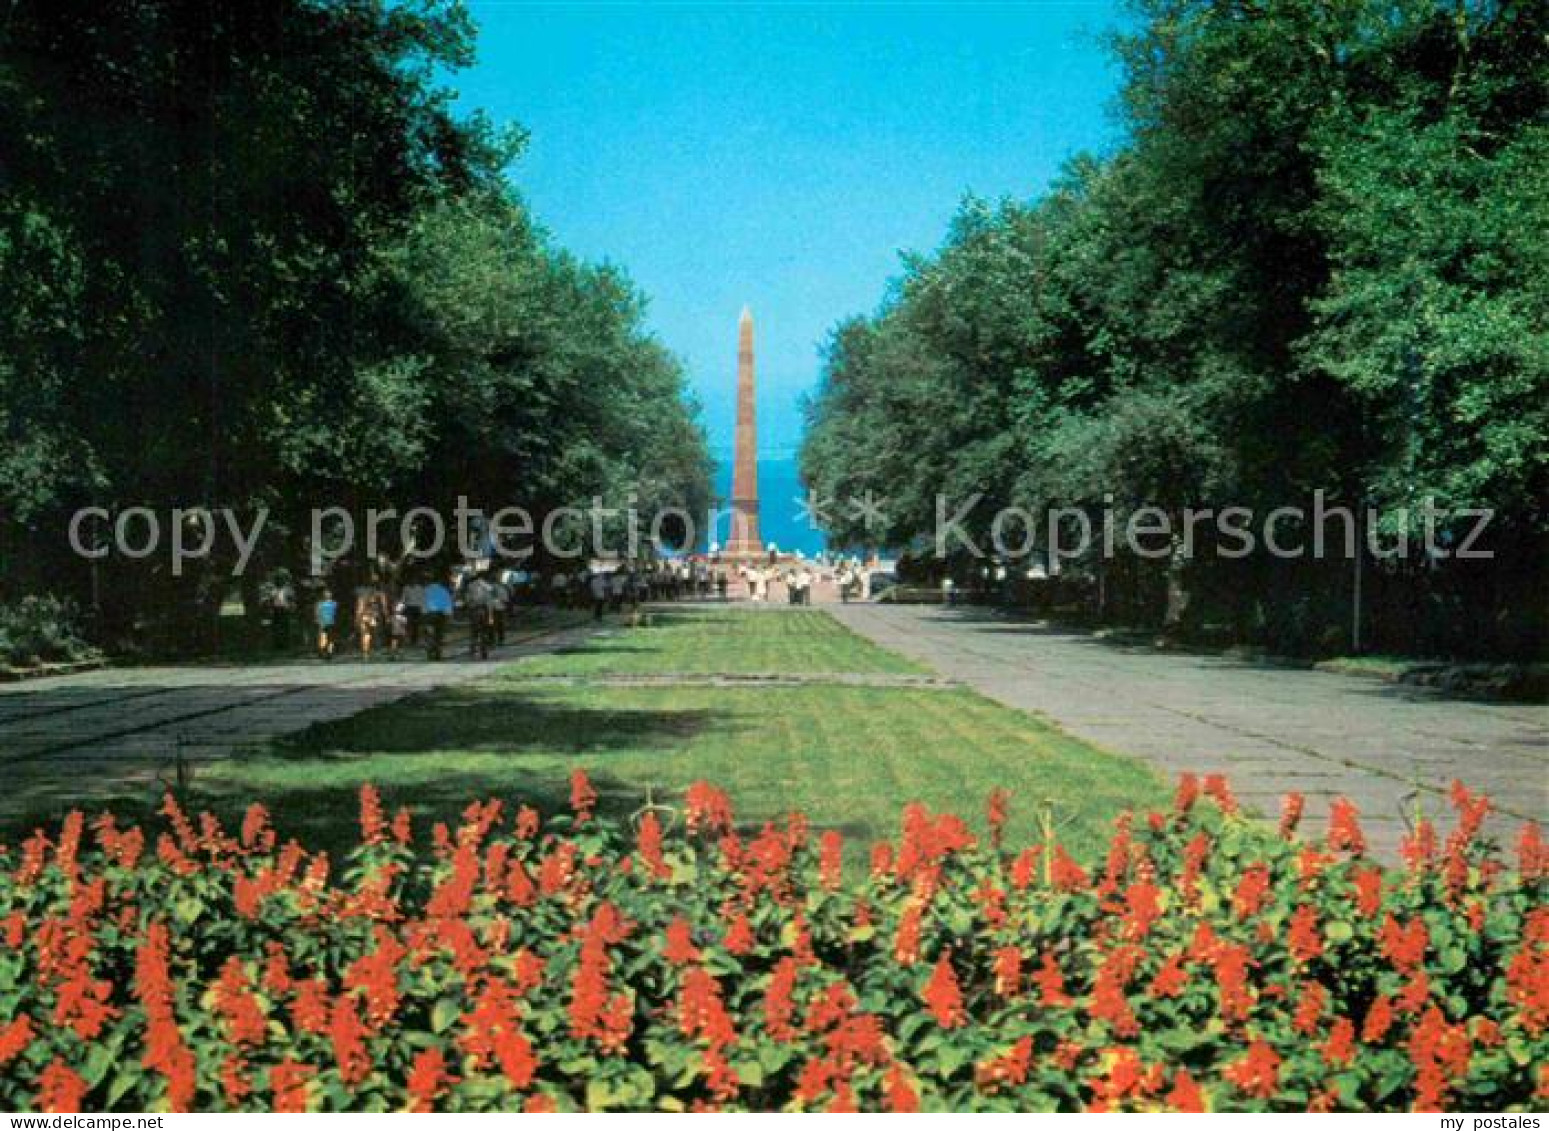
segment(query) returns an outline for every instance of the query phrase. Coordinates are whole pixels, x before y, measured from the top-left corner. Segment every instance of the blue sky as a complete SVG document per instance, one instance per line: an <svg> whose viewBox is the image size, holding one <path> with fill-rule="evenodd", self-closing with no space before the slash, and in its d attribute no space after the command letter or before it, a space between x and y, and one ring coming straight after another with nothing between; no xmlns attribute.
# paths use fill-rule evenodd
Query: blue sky
<svg viewBox="0 0 1549 1131"><path fill-rule="evenodd" d="M462 109L484 108L498 121L518 121L531 132L530 148L510 176L559 243L586 258L620 263L650 297L650 327L688 366L717 455L731 445L737 316L744 301L754 309L758 335L760 438L764 455L781 456L800 441L799 397L817 381L821 340L839 319L875 309L903 251L934 249L965 192L992 199L1036 196L1073 152L1110 147L1119 132L1110 114L1119 76L1097 38L1119 18L1111 3L884 4L860 3L719 4L541 3L469 0L480 31L478 64L454 77Z"/></svg>

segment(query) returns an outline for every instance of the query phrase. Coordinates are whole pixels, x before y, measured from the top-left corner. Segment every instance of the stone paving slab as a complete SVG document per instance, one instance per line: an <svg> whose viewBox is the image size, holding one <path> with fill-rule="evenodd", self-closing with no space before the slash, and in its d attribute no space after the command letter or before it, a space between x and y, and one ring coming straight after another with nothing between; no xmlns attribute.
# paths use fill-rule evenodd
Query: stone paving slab
<svg viewBox="0 0 1549 1131"><path fill-rule="evenodd" d="M1226 772L1239 796L1272 814L1287 791L1307 794L1309 816L1320 820L1333 796L1346 796L1358 806L1375 852L1394 858L1417 782L1429 813L1442 815L1442 795L1454 777L1491 795L1498 809L1515 818L1549 818L1549 707L1453 700L1434 692L1324 672L1114 646L1085 634L1014 621L983 609L851 604L825 607L850 629L1007 705L1042 714L1073 735L1114 751L1142 757L1170 777L1182 772ZM1503 839L1514 836L1514 821L1493 820L1489 827Z"/></svg>

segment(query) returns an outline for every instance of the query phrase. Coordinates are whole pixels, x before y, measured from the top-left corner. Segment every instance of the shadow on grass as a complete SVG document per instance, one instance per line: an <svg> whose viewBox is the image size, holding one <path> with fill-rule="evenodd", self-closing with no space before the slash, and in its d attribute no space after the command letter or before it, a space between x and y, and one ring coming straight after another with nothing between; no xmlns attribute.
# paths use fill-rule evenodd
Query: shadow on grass
<svg viewBox="0 0 1549 1131"><path fill-rule="evenodd" d="M732 741L738 728L729 715L705 709L649 709L578 705L498 682L436 691L365 712L352 718L315 727L266 748L215 766L196 781L192 803L209 808L225 820L235 820L254 798L268 805L282 834L337 854L354 846L358 832L358 789L367 780L378 786L388 811L408 807L422 835L435 820L454 825L469 802L497 798L505 802L508 820L519 805L530 805L547 815L570 809L570 771L583 759L597 791L599 813L625 819L641 807L651 783L638 774L614 775L605 766L611 754L672 754L676 746L714 727Z"/></svg>

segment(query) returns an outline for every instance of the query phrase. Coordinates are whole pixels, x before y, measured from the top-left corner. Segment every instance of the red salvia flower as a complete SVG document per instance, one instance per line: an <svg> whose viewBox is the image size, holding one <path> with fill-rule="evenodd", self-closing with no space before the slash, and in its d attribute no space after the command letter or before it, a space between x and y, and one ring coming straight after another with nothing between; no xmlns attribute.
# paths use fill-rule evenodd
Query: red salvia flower
<svg viewBox="0 0 1549 1131"><path fill-rule="evenodd" d="M1283 798L1278 829L1279 836L1290 841L1294 835L1303 815L1305 804L1305 798L1300 792L1291 792Z"/></svg>
<svg viewBox="0 0 1549 1131"><path fill-rule="evenodd" d="M1139 880L1129 886L1125 893L1126 914L1125 929L1127 937L1133 941L1142 939L1149 933L1152 926L1161 916L1160 892L1156 885L1144 880Z"/></svg>
<svg viewBox="0 0 1549 1131"><path fill-rule="evenodd" d="M828 830L823 833L820 843L820 884L827 891L836 891L840 886L842 870L842 835L836 830Z"/></svg>
<svg viewBox="0 0 1549 1131"><path fill-rule="evenodd" d="M1202 831L1195 834L1186 845L1184 851L1183 865L1179 872L1178 885L1179 890L1186 900L1193 901L1197 894L1197 882L1203 871L1209 855L1211 844L1210 837Z"/></svg>
<svg viewBox="0 0 1549 1131"><path fill-rule="evenodd" d="M260 803L255 802L249 806L245 812L240 833L242 847L250 851L267 852L272 851L275 841L275 835L267 808Z"/></svg>
<svg viewBox="0 0 1549 1131"><path fill-rule="evenodd" d="M583 825L590 821L597 799L597 794L584 770L577 768L570 774L570 805L577 825Z"/></svg>
<svg viewBox="0 0 1549 1131"><path fill-rule="evenodd" d="M944 954L938 959L930 979L925 988L923 998L933 1017L944 1028L954 1028L966 1023L962 995L948 955Z"/></svg>
<svg viewBox="0 0 1549 1131"><path fill-rule="evenodd" d="M893 850L890 842L877 842L873 847L870 854L870 873L873 880L885 878L891 875L893 871Z"/></svg>
<svg viewBox="0 0 1549 1131"><path fill-rule="evenodd" d="M1050 1008L1070 1006L1073 999L1066 993L1063 975L1053 954L1045 952L1042 956L1039 970L1032 975L1032 981L1039 988L1042 1004Z"/></svg>
<svg viewBox="0 0 1549 1131"><path fill-rule="evenodd" d="M1517 849L1520 879L1524 883L1530 883L1549 877L1549 845L1543 840L1540 827L1534 820L1523 823L1517 842Z"/></svg>
<svg viewBox="0 0 1549 1131"><path fill-rule="evenodd" d="M920 960L921 926L924 908L918 900L912 900L900 916L896 933L893 951L895 961L904 966L912 965Z"/></svg>
<svg viewBox="0 0 1549 1131"><path fill-rule="evenodd" d="M176 1021L174 1003L174 988L170 971L170 938L164 924L154 923L148 927L144 938L136 953L135 990L146 1016L145 1051L142 1058L142 1066L161 1073L167 1080L169 1106L175 1111L186 1111L191 1106L196 1086L194 1057L183 1040Z"/></svg>
<svg viewBox="0 0 1549 1131"><path fill-rule="evenodd" d="M1314 845L1303 845L1299 848L1296 858L1299 891L1303 893L1311 892L1316 886L1318 880L1328 866L1335 862L1335 856L1322 851Z"/></svg>
<svg viewBox="0 0 1549 1131"><path fill-rule="evenodd" d="M1365 854L1366 842L1358 820L1359 812L1356 806L1347 799L1340 797L1331 802L1327 839L1328 847L1335 852L1344 851L1354 855Z"/></svg>
<svg viewBox="0 0 1549 1131"><path fill-rule="evenodd" d="M1199 782L1197 776L1191 773L1185 773L1180 775L1178 784L1173 803L1174 811L1180 816L1186 815L1191 811L1199 796Z"/></svg>
<svg viewBox="0 0 1549 1131"><path fill-rule="evenodd" d="M342 1081L349 1087L354 1087L363 1081L372 1069L373 1063L365 1042L368 1032L359 1015L354 999L346 993L335 999L329 1021L329 1039Z"/></svg>
<svg viewBox="0 0 1549 1131"><path fill-rule="evenodd" d="M1417 823L1413 833L1404 837L1401 843L1400 853L1410 874L1420 874L1433 865L1437 852L1437 838L1434 824L1430 821L1422 818Z"/></svg>
<svg viewBox="0 0 1549 1131"><path fill-rule="evenodd" d="M292 1018L297 1030L320 1036L328 1031L330 1009L326 983L318 979L305 979L295 983L295 994L290 1004Z"/></svg>
<svg viewBox="0 0 1549 1131"><path fill-rule="evenodd" d="M1325 1009L1327 998L1327 991L1321 983L1309 980L1302 985L1293 1017L1292 1025L1295 1030L1303 1035L1310 1036L1317 1032Z"/></svg>
<svg viewBox="0 0 1549 1131"><path fill-rule="evenodd" d="M1383 878L1381 870L1375 867L1369 867L1356 872L1354 878L1356 889L1356 904L1359 915L1365 919L1374 918L1381 906L1383 887Z"/></svg>
<svg viewBox="0 0 1549 1131"><path fill-rule="evenodd" d="M1137 947L1120 947L1108 955L1096 972L1089 1008L1092 1017L1110 1024L1118 1036L1128 1038L1139 1034L1139 1024L1130 1007L1126 994L1126 987L1143 953Z"/></svg>
<svg viewBox="0 0 1549 1131"><path fill-rule="evenodd" d="M1025 891L1036 878L1038 865L1041 858L1041 849L1037 847L1030 847L1019 853L1012 864L1011 873L1012 887L1017 891Z"/></svg>
<svg viewBox="0 0 1549 1131"><path fill-rule="evenodd" d="M1012 997L1020 992L1021 984L1022 954L1016 946L1004 946L997 951L994 962L994 987L996 994L1002 997Z"/></svg>
<svg viewBox="0 0 1549 1131"><path fill-rule="evenodd" d="M1148 988L1149 994L1154 997L1169 998L1179 995L1188 986L1189 974L1184 964L1184 954L1177 951L1168 957L1154 976Z"/></svg>
<svg viewBox="0 0 1549 1131"><path fill-rule="evenodd" d="M379 925L375 930L375 950L352 963L345 971L344 984L347 989L360 992L364 997L366 1023L373 1029L380 1029L397 1015L401 997L398 979L398 966L408 954L407 950L390 929Z"/></svg>
<svg viewBox="0 0 1549 1131"><path fill-rule="evenodd" d="M521 840L532 840L537 834L541 825L541 816L537 810L527 805L523 805L518 810L515 821L514 830L516 837Z"/></svg>
<svg viewBox="0 0 1549 1131"><path fill-rule="evenodd" d="M1051 866L1051 876L1053 885L1058 891L1076 891L1087 887L1090 883L1089 875L1065 852L1062 846L1057 844L1052 847Z"/></svg>
<svg viewBox="0 0 1549 1131"><path fill-rule="evenodd" d="M1240 1021L1246 1019L1252 1007L1252 995L1247 983L1248 970L1252 963L1251 955L1246 947L1234 944L1221 944L1216 949L1212 960L1219 992L1222 1016L1229 1020Z"/></svg>
<svg viewBox="0 0 1549 1131"><path fill-rule="evenodd" d="M1019 1087L1024 1084L1032 1064L1033 1042L1031 1037L1023 1036L1008 1051L981 1063L975 1068L975 1085L982 1091L993 1094L1005 1087Z"/></svg>
<svg viewBox="0 0 1549 1131"><path fill-rule="evenodd" d="M729 799L725 793L703 781L699 781L690 786L686 795L686 824L690 833L702 832L713 835L729 832L732 826L732 811Z"/></svg>
<svg viewBox="0 0 1549 1131"><path fill-rule="evenodd" d="M703 1038L712 1049L722 1049L736 1040L736 1035L732 1020L725 1009L718 981L703 967L697 966L685 971L679 1003L679 1029L686 1038Z"/></svg>
<svg viewBox="0 0 1549 1131"><path fill-rule="evenodd" d="M664 956L669 963L676 966L683 966L700 960L700 953L693 941L692 927L686 918L678 914L669 922L666 932Z"/></svg>
<svg viewBox="0 0 1549 1131"><path fill-rule="evenodd" d="M30 1047L36 1035L31 1018L25 1013L20 1015L0 1029L0 1068L17 1059Z"/></svg>
<svg viewBox="0 0 1549 1131"><path fill-rule="evenodd" d="M1380 934L1380 941L1384 954L1400 972L1411 973L1423 962L1429 941L1428 934L1424 921L1418 917L1411 920L1407 926L1402 926L1390 912L1385 918Z"/></svg>
<svg viewBox="0 0 1549 1131"><path fill-rule="evenodd" d="M667 879L671 874L671 870L665 860L663 852L663 835L660 822L654 811L648 811L641 820L637 834L637 849L650 874L657 879Z"/></svg>
<svg viewBox="0 0 1549 1131"><path fill-rule="evenodd" d="M253 1091L246 1061L240 1054L234 1053L225 1057L220 1067L220 1083L227 1105L231 1107L240 1107Z"/></svg>
<svg viewBox="0 0 1549 1131"><path fill-rule="evenodd" d="M1311 904L1301 904L1295 910L1290 919L1287 936L1287 944L1294 960L1303 965L1320 956L1323 950L1323 942L1316 909Z"/></svg>
<svg viewBox="0 0 1549 1131"><path fill-rule="evenodd" d="M45 834L40 829L23 842L21 864L12 877L19 888L31 887L41 875L46 862L49 842Z"/></svg>
<svg viewBox="0 0 1549 1131"><path fill-rule="evenodd" d="M1253 1040L1245 1057L1224 1070L1222 1075L1246 1095L1262 1099L1272 1098L1277 1092L1279 1085L1280 1058L1268 1044L1261 1040Z"/></svg>
<svg viewBox="0 0 1549 1131"><path fill-rule="evenodd" d="M1394 999L1394 1006L1397 1011L1407 1014L1417 1014L1430 999L1430 985L1428 976L1423 969L1415 972Z"/></svg>
<svg viewBox="0 0 1549 1131"><path fill-rule="evenodd" d="M418 1112L431 1112L435 1110L436 1102L456 1081L447 1068L445 1056L440 1048L427 1048L418 1053L413 1062L406 1084L411 1100L411 1110Z"/></svg>
<svg viewBox="0 0 1549 1131"><path fill-rule="evenodd" d="M81 1111L89 1089L84 1079L64 1064L61 1059L55 1058L38 1076L39 1087L35 1102L37 1108L48 1113L77 1113Z"/></svg>
<svg viewBox="0 0 1549 1131"><path fill-rule="evenodd" d="M1205 775L1203 783L1203 790L1216 804L1223 814L1232 815L1238 812L1238 804L1225 777L1218 773Z"/></svg>
<svg viewBox="0 0 1549 1131"><path fill-rule="evenodd" d="M770 982L763 999L763 1011L765 1026L771 1037L778 1041L790 1041L797 1035L791 1021L796 1013L793 997L799 971L797 963L789 956L783 956L777 963L771 975Z"/></svg>
<svg viewBox="0 0 1549 1131"><path fill-rule="evenodd" d="M312 1069L292 1059L287 1059L272 1067L269 1075L274 1111L280 1113L305 1113L309 1107L309 1082L312 1076Z"/></svg>
<svg viewBox="0 0 1549 1131"><path fill-rule="evenodd" d="M394 842L401 847L408 847L412 845L413 838L412 823L412 816L408 808L402 806L395 812L390 831Z"/></svg>
<svg viewBox="0 0 1549 1131"><path fill-rule="evenodd" d="M1322 1053L1325 1060L1330 1066L1341 1066L1351 1062L1355 1054L1355 1027L1348 1018L1338 1017L1331 1025L1328 1037L1322 1047Z"/></svg>
<svg viewBox="0 0 1549 1131"><path fill-rule="evenodd" d="M741 912L737 912L732 915L722 944L729 954L742 956L751 952L756 942L748 916Z"/></svg>
<svg viewBox="0 0 1549 1131"><path fill-rule="evenodd" d="M252 993L240 958L234 955L227 959L215 987L215 1003L225 1022L227 1040L239 1047L256 1047L264 1042L267 1030L267 1021L258 998Z"/></svg>
<svg viewBox="0 0 1549 1131"><path fill-rule="evenodd" d="M1505 975L1508 999L1516 1007L1521 1025L1534 1038L1549 1028L1549 946L1542 937L1530 933L1509 963ZM1549 909L1537 909L1529 919L1530 932L1535 925L1542 923Z"/></svg>
<svg viewBox="0 0 1549 1131"><path fill-rule="evenodd" d="M519 860L511 862L507 869L506 880L506 898L519 907L527 907L532 905L538 897L538 887L534 883L523 862Z"/></svg>
<svg viewBox="0 0 1549 1131"><path fill-rule="evenodd" d="M901 1066L894 1064L888 1069L885 1101L887 1110L892 1113L916 1113L920 1110L919 1097L908 1075Z"/></svg>
<svg viewBox="0 0 1549 1131"><path fill-rule="evenodd" d="M1364 1042L1371 1044L1380 1043L1392 1025L1394 1017L1391 1001L1386 995L1379 994L1373 1001L1369 1008L1363 1025L1361 1037Z"/></svg>
<svg viewBox="0 0 1549 1131"><path fill-rule="evenodd" d="M1269 898L1271 883L1269 867L1262 863L1252 863L1244 870L1233 897L1233 905L1235 913L1240 919L1247 919L1257 915Z"/></svg>
<svg viewBox="0 0 1549 1131"><path fill-rule="evenodd" d="M1008 819L1009 791L1003 788L996 788L989 795L987 805L987 822L990 830L991 844L998 853L1002 848L1005 828Z"/></svg>
<svg viewBox="0 0 1549 1131"><path fill-rule="evenodd" d="M1203 1096L1195 1081L1186 1069L1179 1069L1175 1075L1173 1085L1167 1097L1167 1105L1174 1111L1184 1113L1204 1113L1206 1109Z"/></svg>
<svg viewBox="0 0 1549 1131"><path fill-rule="evenodd" d="M387 828L380 796L375 787L370 783L363 783L359 790L359 802L362 843L367 846L373 846L383 843L387 838Z"/></svg>

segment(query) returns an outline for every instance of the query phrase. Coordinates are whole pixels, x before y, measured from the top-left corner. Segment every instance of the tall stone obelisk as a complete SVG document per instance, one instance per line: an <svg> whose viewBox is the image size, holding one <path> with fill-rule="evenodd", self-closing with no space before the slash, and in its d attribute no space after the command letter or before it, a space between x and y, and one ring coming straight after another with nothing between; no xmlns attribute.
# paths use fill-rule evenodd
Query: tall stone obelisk
<svg viewBox="0 0 1549 1131"><path fill-rule="evenodd" d="M739 322L736 426L731 505L731 526L726 552L732 556L754 556L762 554L764 549L759 529L759 503L758 492L753 319L749 308L744 305Z"/></svg>

